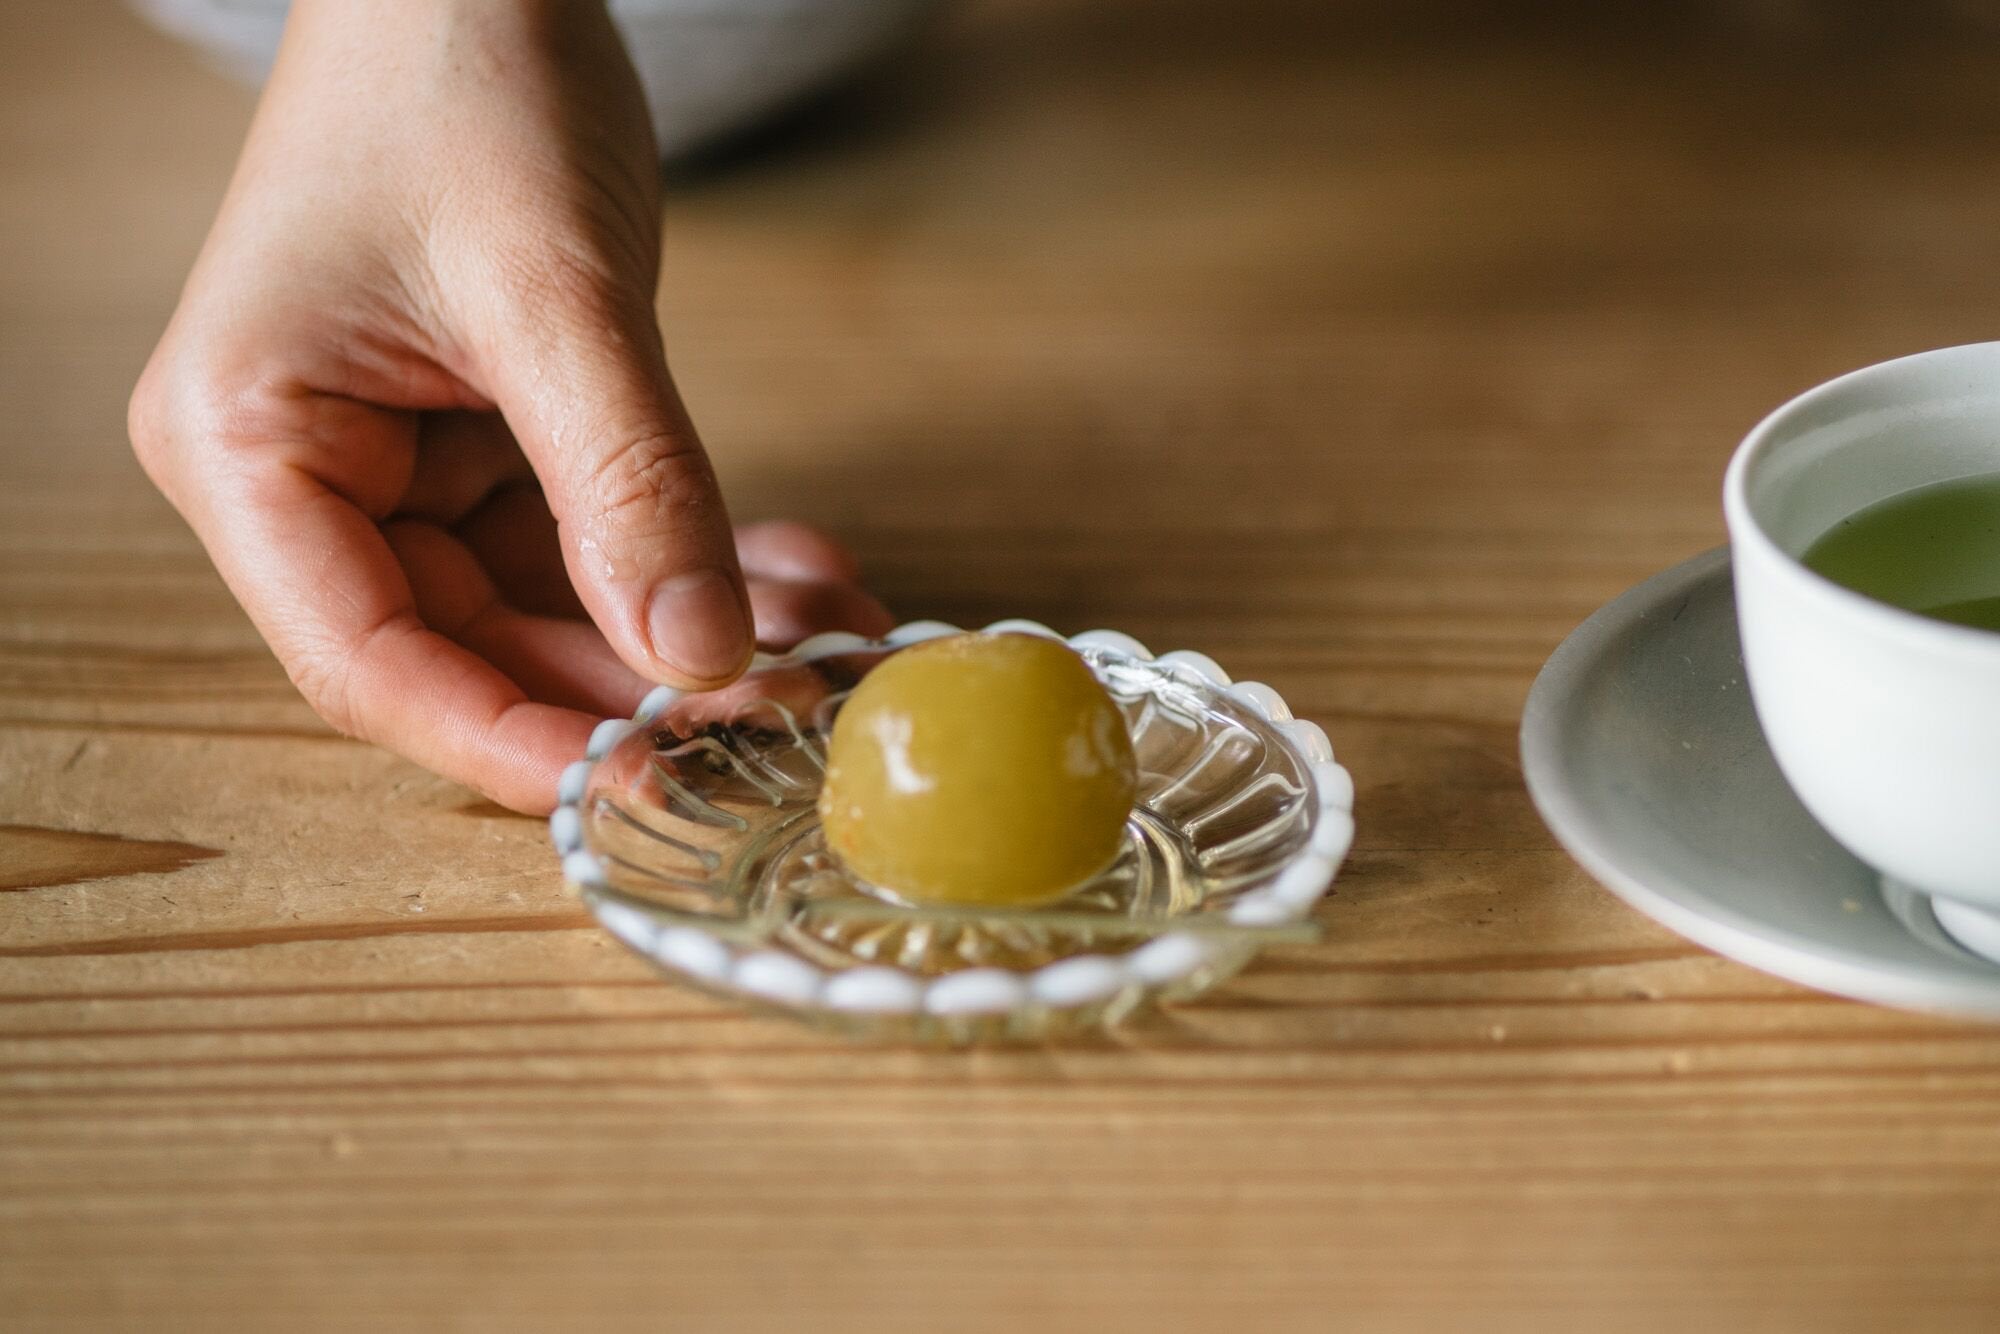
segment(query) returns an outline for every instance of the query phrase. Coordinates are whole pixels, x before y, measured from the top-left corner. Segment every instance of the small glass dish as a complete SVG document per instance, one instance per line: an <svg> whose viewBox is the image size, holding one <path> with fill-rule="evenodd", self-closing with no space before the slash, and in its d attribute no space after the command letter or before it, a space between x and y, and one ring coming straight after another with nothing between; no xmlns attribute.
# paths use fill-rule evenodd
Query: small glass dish
<svg viewBox="0 0 2000 1334"><path fill-rule="evenodd" d="M912 622L875 641L848 634L816 635L782 656L759 655L742 680L717 693L652 692L633 718L606 720L562 778L550 828L566 879L609 932L683 982L856 1037L951 1044L1036 1039L1110 1025L1150 999L1188 999L1236 972L1266 943L1317 939L1309 917L1351 846L1353 785L1319 726L1293 717L1275 690L1255 682L1234 683L1206 656L1184 651L1155 656L1128 636L1100 629L1068 638L1123 711L1139 764L1138 798L1119 853L1107 869L1055 905L1031 909L908 906L849 873L825 847L816 809L828 730L847 693L872 666L907 645L959 631L939 622ZM1034 621L1002 621L985 629L1062 638Z"/></svg>

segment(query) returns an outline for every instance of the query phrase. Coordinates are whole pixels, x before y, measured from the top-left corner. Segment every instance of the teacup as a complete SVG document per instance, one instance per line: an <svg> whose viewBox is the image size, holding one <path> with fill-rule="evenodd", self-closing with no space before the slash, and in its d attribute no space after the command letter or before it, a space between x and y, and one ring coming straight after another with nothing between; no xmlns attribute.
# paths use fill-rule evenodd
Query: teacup
<svg viewBox="0 0 2000 1334"><path fill-rule="evenodd" d="M2000 633L1939 622L1853 592L1806 568L1800 556L1837 522L1872 504L1922 485L2000 472L2000 343L1983 343L1922 353L1862 369L1810 390L1770 414L1742 442L1728 469L1724 492L1743 652L1755 709L1781 770L1805 806L1835 839L1872 867L1900 882L1976 909L2000 910ZM1976 927L1983 913L1955 912L1945 903L1939 916Z"/></svg>

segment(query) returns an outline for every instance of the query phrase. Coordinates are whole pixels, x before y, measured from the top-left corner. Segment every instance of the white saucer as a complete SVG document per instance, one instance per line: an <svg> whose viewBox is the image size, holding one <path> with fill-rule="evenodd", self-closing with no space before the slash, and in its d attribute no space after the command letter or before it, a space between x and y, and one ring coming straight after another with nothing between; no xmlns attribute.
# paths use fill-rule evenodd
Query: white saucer
<svg viewBox="0 0 2000 1334"><path fill-rule="evenodd" d="M1593 876L1634 907L1695 942L1763 971L1828 992L1901 1007L2000 1019L2000 969L1948 937L1924 894L1880 882L1876 873L1834 842L1796 800L1768 750L1744 682L1727 548L1718 548L1649 579L1594 613L1555 652L1532 687L1521 728L1526 785L1542 816L1562 844ZM1960 933L1991 917L1946 903L1940 909Z"/></svg>

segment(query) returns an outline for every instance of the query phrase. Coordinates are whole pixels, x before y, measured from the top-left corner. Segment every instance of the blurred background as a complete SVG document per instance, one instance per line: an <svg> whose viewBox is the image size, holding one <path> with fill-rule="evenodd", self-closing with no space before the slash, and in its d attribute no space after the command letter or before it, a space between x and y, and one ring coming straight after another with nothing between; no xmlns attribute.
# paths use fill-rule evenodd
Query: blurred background
<svg viewBox="0 0 2000 1334"><path fill-rule="evenodd" d="M1022 612L1063 624L1105 620L1222 652L1297 615L1371 614L1333 633L1342 650L1408 659L1444 634L1495 664L1524 670L1603 593L1720 537L1713 499L1726 450L1766 408L1829 374L1897 353L1992 332L2000 7L1728 0L1658 5L993 0L935 6L911 37L779 121L679 158L668 209L661 307L678 373L740 511L826 520L864 546L876 581L899 612L975 617ZM24 0L5 8L0 387L15 486L48 484L53 506L110 470L126 476L121 405L218 201L252 96L114 4ZM1571 557L1524 610L1479 571L1530 554ZM1337 603L1265 599L1273 567L1302 561L1341 571ZM1368 571L1389 561L1436 587L1434 603L1378 605ZM77 587L112 625L145 619L125 589ZM188 571L177 597L221 597L180 537L158 534ZM1161 524L1200 540L1121 552L1121 534ZM1483 596L1513 625L1534 610L1533 633L1480 634ZM696 16L782 8L705 0ZM163 508L134 487L117 500L155 518Z"/></svg>
<svg viewBox="0 0 2000 1334"><path fill-rule="evenodd" d="M2000 4L1719 0L1641 5L1414 0L968 0L841 22L843 77L822 87L804 4L686 0L679 10L754 45L759 94L683 44L654 82L673 143L659 306L676 372L739 518L797 515L849 538L895 612L973 624L1012 614L1201 650L1325 724L1359 783L1359 835L1317 946L1282 950L1215 997L1079 1049L935 1056L838 1048L657 981L593 930L558 885L543 828L328 730L303 704L125 445L124 403L214 212L254 102L244 83L113 0L10 0L0 7L0 883L50 839L98 878L0 899L0 1106L23 1130L0 1144L0 1293L85 1315L136 1311L171 1288L190 1329L245 1304L306 1329L339 1302L445 1329L640 1314L720 1330L808 1302L823 1328L946 1329L967 1311L1041 1323L1320 1330L1333 1310L1389 1328L1988 1328L1994 1306L1994 1051L1972 1029L1820 999L1705 955L1615 904L1551 843L1520 786L1514 729L1535 669L1587 612L1645 575L1721 541L1720 474L1735 441L1773 405L1842 370L2000 329ZM193 33L205 6L147 0L153 19ZM268 34L271 11L242 0L228 14ZM249 39L221 63L255 72Z"/></svg>

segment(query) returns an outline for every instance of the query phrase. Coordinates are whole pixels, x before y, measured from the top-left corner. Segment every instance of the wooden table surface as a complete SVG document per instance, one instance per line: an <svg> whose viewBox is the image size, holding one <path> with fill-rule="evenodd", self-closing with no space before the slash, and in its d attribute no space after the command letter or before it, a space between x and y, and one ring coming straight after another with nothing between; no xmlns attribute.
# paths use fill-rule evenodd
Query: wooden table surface
<svg viewBox="0 0 2000 1334"><path fill-rule="evenodd" d="M1010 1329L1991 1330L2000 1320L2000 1032L1813 995L1708 955L1619 905L1555 847L1524 796L1514 734L1525 689L1547 652L1597 603L1719 538L1718 477L1731 445L1763 410L1819 378L1897 353L1992 335L2000 308L2000 37L1964 18L1862 30L1859 6L1684 7L1614 28L1587 6L1529 24L1489 5L1071 0L970 3L824 120L674 187L662 310L683 382L741 517L795 513L850 537L898 612L971 621L1014 613L1204 650L1324 724L1359 781L1359 840L1312 948L1283 948L1212 997L1079 1046L950 1054L854 1048L678 990L595 930L561 888L542 828L324 727L304 706L123 445L123 402L218 199L251 99L111 4L19 0L0 8L0 1316L6 1329Z"/></svg>

